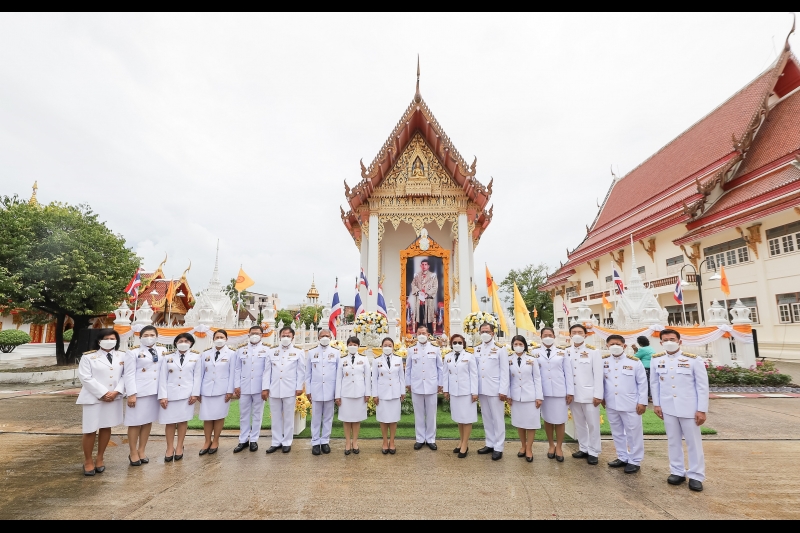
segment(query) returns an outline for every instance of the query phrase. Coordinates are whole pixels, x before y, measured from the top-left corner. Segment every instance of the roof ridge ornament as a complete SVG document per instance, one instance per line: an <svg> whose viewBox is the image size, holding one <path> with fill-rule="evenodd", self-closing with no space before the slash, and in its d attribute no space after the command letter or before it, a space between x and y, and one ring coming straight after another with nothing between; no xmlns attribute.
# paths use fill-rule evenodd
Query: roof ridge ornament
<svg viewBox="0 0 800 533"><path fill-rule="evenodd" d="M785 52L790 50L789 39L790 36L795 33L796 23L796 13L792 12L793 18L793 23L791 29L786 38L785 43L784 50Z"/></svg>
<svg viewBox="0 0 800 533"><path fill-rule="evenodd" d="M420 77L420 66L419 55L418 53L417 71L416 90L414 98L414 102L419 103L422 99L420 91L419 83ZM788 41L788 36L787 38L787 43Z"/></svg>

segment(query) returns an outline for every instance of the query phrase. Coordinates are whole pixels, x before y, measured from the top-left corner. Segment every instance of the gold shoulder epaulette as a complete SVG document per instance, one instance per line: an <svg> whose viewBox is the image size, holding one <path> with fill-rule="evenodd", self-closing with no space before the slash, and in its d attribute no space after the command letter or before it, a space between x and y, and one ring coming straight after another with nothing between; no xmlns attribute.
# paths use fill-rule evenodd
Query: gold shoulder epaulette
<svg viewBox="0 0 800 533"><path fill-rule="evenodd" d="M442 354L443 356L453 351L451 350L453 349L448 348L442 348Z"/></svg>
<svg viewBox="0 0 800 533"><path fill-rule="evenodd" d="M586 344L585 346L590 349L595 350L596 348L596 347L592 345Z"/></svg>
<svg viewBox="0 0 800 533"><path fill-rule="evenodd" d="M697 355L690 353L686 352L682 352L682 355L684 355L691 358L696 358L697 356Z"/></svg>
<svg viewBox="0 0 800 533"><path fill-rule="evenodd" d="M654 354L651 358L651 359L661 357L667 354L665 353L667 352L659 352L661 353Z"/></svg>
<svg viewBox="0 0 800 533"><path fill-rule="evenodd" d="M382 355L382 348L373 347L372 349L372 353L377 357L381 355Z"/></svg>
<svg viewBox="0 0 800 533"><path fill-rule="evenodd" d="M559 345L555 347L557 348L556 349L560 350L564 350L568 347L565 345Z"/></svg>
<svg viewBox="0 0 800 533"><path fill-rule="evenodd" d="M191 352L196 354L200 354L200 352L198 350L192 349Z"/></svg>
<svg viewBox="0 0 800 533"><path fill-rule="evenodd" d="M169 351L163 354L166 356L174 354L177 351L175 350L171 350L173 351Z"/></svg>
<svg viewBox="0 0 800 533"><path fill-rule="evenodd" d="M87 355L90 354L95 353L98 351L96 350L89 350L91 351L84 352L83 355Z"/></svg>
<svg viewBox="0 0 800 533"><path fill-rule="evenodd" d="M627 358L635 361L639 361L639 358L636 357L632 355L627 355Z"/></svg>
<svg viewBox="0 0 800 533"><path fill-rule="evenodd" d="M475 352L474 348L470 347L466 348L466 350L469 354L470 353L474 354Z"/></svg>
<svg viewBox="0 0 800 533"><path fill-rule="evenodd" d="M541 356L537 353L534 353L530 355L534 358L538 358Z"/></svg>
<svg viewBox="0 0 800 533"><path fill-rule="evenodd" d="M537 349L541 346L538 343L531 341L530 345L530 349Z"/></svg>
<svg viewBox="0 0 800 533"><path fill-rule="evenodd" d="M238 345L236 347L237 350L244 347L249 343L245 341Z"/></svg>
<svg viewBox="0 0 800 533"><path fill-rule="evenodd" d="M501 348L507 346L503 343L498 342L500 341L495 341L495 344L496 346Z"/></svg>
<svg viewBox="0 0 800 533"><path fill-rule="evenodd" d="M408 344L408 346L409 348L415 346L418 342L415 340Z"/></svg>
<svg viewBox="0 0 800 533"><path fill-rule="evenodd" d="M610 354L606 354L602 356L602 359L605 359L611 357L611 355Z"/></svg>
<svg viewBox="0 0 800 533"><path fill-rule="evenodd" d="M367 349L367 347L359 347L358 352L360 355L364 355Z"/></svg>

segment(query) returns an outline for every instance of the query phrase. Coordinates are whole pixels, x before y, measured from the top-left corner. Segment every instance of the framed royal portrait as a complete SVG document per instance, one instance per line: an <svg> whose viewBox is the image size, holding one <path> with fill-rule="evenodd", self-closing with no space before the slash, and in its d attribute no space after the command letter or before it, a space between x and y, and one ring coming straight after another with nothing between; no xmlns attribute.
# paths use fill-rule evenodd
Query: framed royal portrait
<svg viewBox="0 0 800 533"><path fill-rule="evenodd" d="M400 301L403 302L403 309L399 310L401 331L404 337L413 337L418 325L424 325L435 335L449 337L449 314L450 292L449 287L450 251L441 247L430 238L424 235L425 243L418 239L408 248L400 251L401 289Z"/></svg>

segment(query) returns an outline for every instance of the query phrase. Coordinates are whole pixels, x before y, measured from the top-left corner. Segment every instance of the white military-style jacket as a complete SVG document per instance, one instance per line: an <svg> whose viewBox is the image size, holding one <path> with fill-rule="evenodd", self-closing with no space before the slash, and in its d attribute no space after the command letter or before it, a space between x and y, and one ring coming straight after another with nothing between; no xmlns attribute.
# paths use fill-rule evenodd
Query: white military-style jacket
<svg viewBox="0 0 800 533"><path fill-rule="evenodd" d="M165 361L161 364L158 399L165 399L169 401L186 400L193 396L200 396L201 374L201 356L198 351L190 350L184 353L183 364L180 360L181 354L178 350L164 354Z"/></svg>
<svg viewBox="0 0 800 533"><path fill-rule="evenodd" d="M503 345L493 340L488 343L482 343L475 348L475 353L478 371L479 381L479 395L491 396L508 395L509 387L509 369L508 371L509 354L508 349Z"/></svg>
<svg viewBox="0 0 800 533"><path fill-rule="evenodd" d="M305 377L305 354L303 350L294 346L276 348L271 351L263 375L262 389L270 392L270 396L274 398L281 398L296 397L296 391L304 389Z"/></svg>
<svg viewBox="0 0 800 533"><path fill-rule="evenodd" d="M709 388L707 371L703 360L695 355L680 350L674 354L658 353L651 358L650 380L652 397L654 406L660 406L664 414L682 418L694 418L697 411L707 413L709 404Z"/></svg>
<svg viewBox="0 0 800 533"><path fill-rule="evenodd" d="M545 346L535 349L533 353L539 355L538 361L541 377L543 395L547 397L558 397L563 398L569 395L574 395L574 386L573 369L572 365L566 358L566 352L564 348L558 348L554 345L548 350Z"/></svg>
<svg viewBox="0 0 800 533"><path fill-rule="evenodd" d="M372 368L372 395L382 400L391 400L399 398L405 394L405 373L403 369L403 364L402 357L395 355L386 356L382 355L373 359Z"/></svg>
<svg viewBox="0 0 800 533"><path fill-rule="evenodd" d="M449 352L445 355L444 364L443 392L448 393L452 396L479 395L479 380L477 364L477 359L473 351L463 350L459 355L456 361L456 351Z"/></svg>
<svg viewBox="0 0 800 533"><path fill-rule="evenodd" d="M160 368L163 361L164 348L159 346L154 346L151 348L141 346L125 353L124 378L126 396L131 396L144 397L158 394L158 380L160 373ZM158 360L154 362L150 349L155 350Z"/></svg>
<svg viewBox="0 0 800 533"><path fill-rule="evenodd" d="M571 363L573 368L574 402L579 403L592 403L594 399L602 400L604 395L602 355L600 350L589 347L585 343L578 347L571 346L565 349L567 358Z"/></svg>
<svg viewBox="0 0 800 533"><path fill-rule="evenodd" d="M337 371L341 358L341 352L337 349L330 346L327 347L319 346L309 351L306 363L306 392L311 395L312 401L330 401L334 400L336 388Z"/></svg>
<svg viewBox="0 0 800 533"><path fill-rule="evenodd" d="M254 345L248 342L243 346L238 349L236 353L234 373L234 388L240 388L241 395L260 395L263 389L263 380L267 359L272 349L260 343Z"/></svg>
<svg viewBox="0 0 800 533"><path fill-rule="evenodd" d="M368 357L360 354L353 356L347 354L341 358L337 374L335 394L335 399L367 397L372 395L372 383L370 366Z"/></svg>
<svg viewBox="0 0 800 533"><path fill-rule="evenodd" d="M80 405L88 405L100 403L100 398L110 391L115 391L120 393L116 400L121 400L125 389L123 376L125 356L124 352L114 350L107 352L101 349L84 353L79 363L78 376L83 386L76 403ZM108 361L106 353L112 354L112 362Z"/></svg>
<svg viewBox="0 0 800 533"><path fill-rule="evenodd" d="M442 359L440 349L429 341L425 345L418 343L408 347L406 359L405 380L406 385L411 387L412 394L436 394L442 381Z"/></svg>
<svg viewBox="0 0 800 533"><path fill-rule="evenodd" d="M630 412L635 412L637 404L648 405L648 393L647 376L643 365L639 359L633 356L624 354L619 356L606 355L602 357L604 377L604 398L606 407L617 411Z"/></svg>
<svg viewBox="0 0 800 533"><path fill-rule="evenodd" d="M226 345L218 350L215 346L201 354L201 383L200 396L219 396L233 393L234 383L234 372L236 360L236 353Z"/></svg>
<svg viewBox="0 0 800 533"><path fill-rule="evenodd" d="M533 402L536 400L543 400L543 396L540 371L538 361L538 354L532 354L524 353L519 356L515 353L509 353L510 388L509 396L513 401L526 402Z"/></svg>

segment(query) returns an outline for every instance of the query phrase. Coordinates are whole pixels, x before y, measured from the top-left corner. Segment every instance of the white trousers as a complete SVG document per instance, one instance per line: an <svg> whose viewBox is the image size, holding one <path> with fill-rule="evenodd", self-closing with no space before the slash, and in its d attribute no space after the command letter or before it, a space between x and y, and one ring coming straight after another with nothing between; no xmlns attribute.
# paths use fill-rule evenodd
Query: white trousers
<svg viewBox="0 0 800 533"><path fill-rule="evenodd" d="M415 418L415 422L416 442L434 444L436 439L437 394L420 394L412 393L412 400Z"/></svg>
<svg viewBox="0 0 800 533"><path fill-rule="evenodd" d="M485 440L486 446L499 452L503 452L505 440L505 421L504 402L497 396L492 396L480 395L479 398L485 434Z"/></svg>
<svg viewBox="0 0 800 533"><path fill-rule="evenodd" d="M294 418L296 402L296 397L292 396L284 398L275 398L269 397L272 425L271 433L272 435L272 446L291 446L293 440L294 424Z"/></svg>
<svg viewBox="0 0 800 533"><path fill-rule="evenodd" d="M591 403L580 403L574 402L569 405L575 425L575 429L580 451L584 452L596 457L600 456L601 448L600 425L600 410Z"/></svg>
<svg viewBox="0 0 800 533"><path fill-rule="evenodd" d="M701 482L705 481L705 465L700 426L696 425L694 418L678 418L664 413L664 422L668 440L668 449L671 474L687 477ZM688 471L685 466L683 449L681 441L682 437L686 441L689 463Z"/></svg>
<svg viewBox="0 0 800 533"><path fill-rule="evenodd" d="M634 465L639 466L644 456L644 449L642 417L634 411L618 411L608 408L606 410L618 459L624 462Z"/></svg>
<svg viewBox="0 0 800 533"><path fill-rule="evenodd" d="M334 413L334 400L326 401L320 401L312 400L311 435L312 436L311 445L329 444Z"/></svg>
<svg viewBox="0 0 800 533"><path fill-rule="evenodd" d="M239 401L240 415L240 432L239 443L256 442L257 444L260 434L261 426L263 418L264 402L260 394L242 394Z"/></svg>

